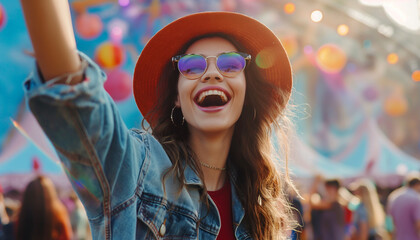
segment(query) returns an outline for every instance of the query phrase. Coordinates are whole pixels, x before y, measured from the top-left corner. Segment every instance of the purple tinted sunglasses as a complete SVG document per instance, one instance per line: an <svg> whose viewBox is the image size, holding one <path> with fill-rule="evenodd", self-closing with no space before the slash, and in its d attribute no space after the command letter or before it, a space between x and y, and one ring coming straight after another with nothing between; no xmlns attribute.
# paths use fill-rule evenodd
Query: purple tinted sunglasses
<svg viewBox="0 0 420 240"><path fill-rule="evenodd" d="M207 58L216 58L216 65L218 70L223 76L228 77L234 77L241 73L246 66L246 62L251 60L251 55L249 54L238 52L225 52L227 53L222 53L217 56L205 56L197 54L185 54L172 57L172 62L177 64L179 72L186 78L192 80L197 79L204 75L208 67Z"/></svg>

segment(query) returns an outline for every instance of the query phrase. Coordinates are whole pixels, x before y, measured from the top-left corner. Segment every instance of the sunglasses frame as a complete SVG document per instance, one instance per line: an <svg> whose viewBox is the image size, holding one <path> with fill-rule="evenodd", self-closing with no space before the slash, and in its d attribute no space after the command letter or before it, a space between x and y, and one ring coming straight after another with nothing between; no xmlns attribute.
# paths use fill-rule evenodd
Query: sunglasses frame
<svg viewBox="0 0 420 240"><path fill-rule="evenodd" d="M219 56L224 55L222 54L236 53L243 57L245 61L245 64L243 68L238 74L239 74L245 69L247 65L251 60L251 55L247 53L232 51L230 52L223 52L219 54L216 56L206 56L199 54L183 54L172 57L173 68L174 67L175 69L175 64L177 64L177 67L176 67L181 75L188 79L193 80L200 78L205 74L207 70L209 65L208 62L208 58L215 58L216 60L216 67L220 74L221 74L225 77L229 77L224 74L223 71L221 71L217 65L217 61ZM185 56L187 56L188 55L196 55L200 56L204 58L206 62L206 67L203 72L200 76L194 78L190 78L184 75L179 68L178 62Z"/></svg>

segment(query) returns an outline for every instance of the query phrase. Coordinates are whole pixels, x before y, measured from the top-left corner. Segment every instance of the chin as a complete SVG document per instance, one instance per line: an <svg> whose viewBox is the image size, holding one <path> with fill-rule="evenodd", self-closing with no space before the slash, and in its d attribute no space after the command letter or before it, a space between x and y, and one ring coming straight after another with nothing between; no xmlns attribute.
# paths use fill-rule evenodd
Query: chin
<svg viewBox="0 0 420 240"><path fill-rule="evenodd" d="M216 119L207 119L194 127L192 124L189 124L189 128L193 128L201 132L208 133L217 133L225 131L233 130L235 125L235 122L227 122L222 120Z"/></svg>

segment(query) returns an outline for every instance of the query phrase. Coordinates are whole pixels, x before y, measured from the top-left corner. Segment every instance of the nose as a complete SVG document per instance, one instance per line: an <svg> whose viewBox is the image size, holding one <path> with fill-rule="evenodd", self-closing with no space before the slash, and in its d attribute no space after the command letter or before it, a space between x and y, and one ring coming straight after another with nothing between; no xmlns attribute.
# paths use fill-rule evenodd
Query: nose
<svg viewBox="0 0 420 240"><path fill-rule="evenodd" d="M207 81L214 80L221 81L223 80L223 76L221 74L218 70L216 64L216 58L214 57L210 57L212 58L207 58L207 64L208 64L206 72L204 74L201 79L203 80L201 81Z"/></svg>

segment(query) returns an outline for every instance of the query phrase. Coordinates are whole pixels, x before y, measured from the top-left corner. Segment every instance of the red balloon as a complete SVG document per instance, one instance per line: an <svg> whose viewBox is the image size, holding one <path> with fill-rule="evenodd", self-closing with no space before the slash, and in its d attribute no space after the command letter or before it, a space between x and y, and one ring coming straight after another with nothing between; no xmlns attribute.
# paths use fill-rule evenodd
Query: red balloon
<svg viewBox="0 0 420 240"><path fill-rule="evenodd" d="M6 18L5 11L2 5L0 3L0 29L3 27L6 21Z"/></svg>
<svg viewBox="0 0 420 240"><path fill-rule="evenodd" d="M93 39L99 36L102 32L103 28L103 24L100 17L98 15L92 14L83 13L76 18L75 27L77 32L80 36L81 37L87 39Z"/></svg>
<svg viewBox="0 0 420 240"><path fill-rule="evenodd" d="M107 73L108 78L104 85L105 90L106 90L115 101L120 101L124 100L130 96L132 92L132 79L131 75L120 69L113 69Z"/></svg>
<svg viewBox="0 0 420 240"><path fill-rule="evenodd" d="M124 49L121 45L110 42L105 42L103 43L97 47L95 54L95 61L102 67L108 69L116 68L122 64L125 58L125 54Z"/></svg>

